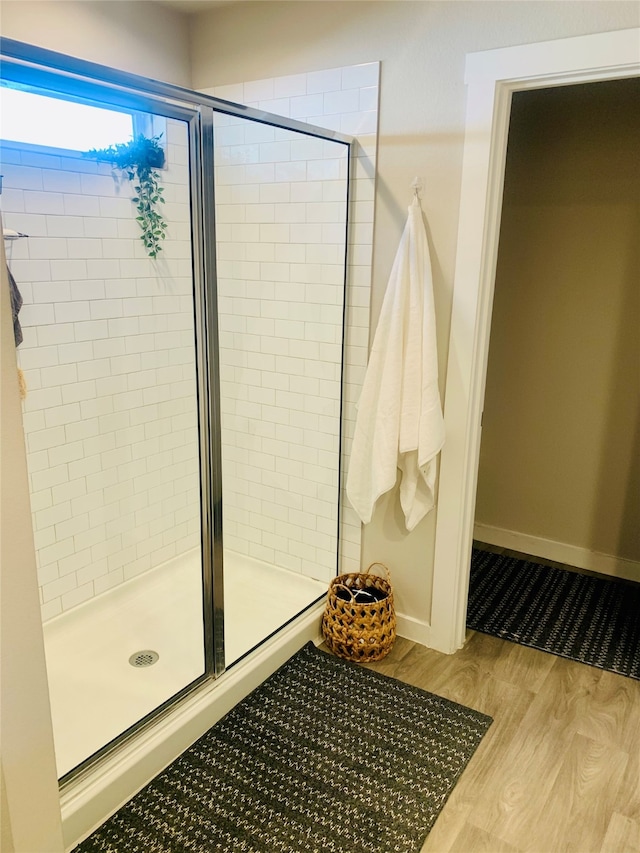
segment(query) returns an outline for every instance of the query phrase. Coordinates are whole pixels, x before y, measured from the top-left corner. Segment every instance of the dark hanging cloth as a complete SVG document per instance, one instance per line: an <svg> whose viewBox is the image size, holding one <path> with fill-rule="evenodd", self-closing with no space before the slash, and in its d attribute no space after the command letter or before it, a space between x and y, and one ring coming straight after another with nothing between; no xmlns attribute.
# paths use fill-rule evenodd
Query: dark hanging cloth
<svg viewBox="0 0 640 853"><path fill-rule="evenodd" d="M7 268L9 283L11 306L14 331L15 345L17 348L23 342L23 336L18 316L23 303L23 300L11 271Z"/></svg>

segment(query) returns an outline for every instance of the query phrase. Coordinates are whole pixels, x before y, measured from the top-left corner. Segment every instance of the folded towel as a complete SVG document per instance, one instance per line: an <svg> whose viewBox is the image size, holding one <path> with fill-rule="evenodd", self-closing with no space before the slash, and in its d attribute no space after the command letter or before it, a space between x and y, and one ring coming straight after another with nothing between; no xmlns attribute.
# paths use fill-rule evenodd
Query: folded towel
<svg viewBox="0 0 640 853"><path fill-rule="evenodd" d="M23 300L11 271L7 268L8 278L9 282L10 298L13 323L15 343L17 348L23 341L23 336L18 316L23 303Z"/></svg>
<svg viewBox="0 0 640 853"><path fill-rule="evenodd" d="M370 522L377 499L395 486L398 468L401 472L400 497L407 530L412 530L433 507L437 455L444 444L444 424L438 386L438 373L434 302L428 243L419 202L414 198L391 272L369 360L359 404L347 479L347 497L364 524Z"/></svg>

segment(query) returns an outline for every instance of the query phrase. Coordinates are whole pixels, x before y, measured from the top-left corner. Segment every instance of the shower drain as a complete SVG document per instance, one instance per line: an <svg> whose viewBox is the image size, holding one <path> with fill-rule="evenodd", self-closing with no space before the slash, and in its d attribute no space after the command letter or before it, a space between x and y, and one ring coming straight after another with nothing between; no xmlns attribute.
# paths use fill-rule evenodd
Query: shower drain
<svg viewBox="0 0 640 853"><path fill-rule="evenodd" d="M159 654L152 650L140 650L129 657L129 664L135 667L147 667L156 663L159 658Z"/></svg>

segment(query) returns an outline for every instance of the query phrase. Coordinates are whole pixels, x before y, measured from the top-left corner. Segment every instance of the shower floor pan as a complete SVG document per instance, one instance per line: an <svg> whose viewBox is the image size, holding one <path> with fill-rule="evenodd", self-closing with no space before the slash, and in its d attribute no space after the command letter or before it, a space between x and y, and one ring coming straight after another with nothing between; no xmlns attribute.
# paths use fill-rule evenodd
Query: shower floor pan
<svg viewBox="0 0 640 853"><path fill-rule="evenodd" d="M200 564L198 551L179 557L47 622L44 626L45 645L58 776L64 775L202 674L204 668ZM227 667L248 652L324 593L328 585L233 552L225 554L225 650Z"/></svg>

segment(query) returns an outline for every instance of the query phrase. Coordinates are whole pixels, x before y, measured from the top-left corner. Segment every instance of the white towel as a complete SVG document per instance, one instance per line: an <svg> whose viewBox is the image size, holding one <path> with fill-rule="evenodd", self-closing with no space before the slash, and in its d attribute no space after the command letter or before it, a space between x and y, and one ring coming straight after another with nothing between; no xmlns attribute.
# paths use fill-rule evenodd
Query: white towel
<svg viewBox="0 0 640 853"><path fill-rule="evenodd" d="M390 276L371 352L360 399L347 479L347 497L363 522L369 524L377 498L395 486L398 467L401 471L400 498L407 530L411 531L434 506L436 458L444 443L444 424L438 386L438 371L433 291L428 242L417 197L409 207L409 214Z"/></svg>

